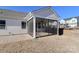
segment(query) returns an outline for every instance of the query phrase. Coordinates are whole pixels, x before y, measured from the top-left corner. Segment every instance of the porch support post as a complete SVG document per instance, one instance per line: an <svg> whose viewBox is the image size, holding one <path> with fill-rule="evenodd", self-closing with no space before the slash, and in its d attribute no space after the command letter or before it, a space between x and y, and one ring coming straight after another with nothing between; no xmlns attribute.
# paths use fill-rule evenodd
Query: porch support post
<svg viewBox="0 0 79 59"><path fill-rule="evenodd" d="M36 19L37 18L33 17L33 38L36 38Z"/></svg>
<svg viewBox="0 0 79 59"><path fill-rule="evenodd" d="M28 34L28 25L26 20L26 31Z"/></svg>
<svg viewBox="0 0 79 59"><path fill-rule="evenodd" d="M57 21L57 35L59 35L59 21Z"/></svg>

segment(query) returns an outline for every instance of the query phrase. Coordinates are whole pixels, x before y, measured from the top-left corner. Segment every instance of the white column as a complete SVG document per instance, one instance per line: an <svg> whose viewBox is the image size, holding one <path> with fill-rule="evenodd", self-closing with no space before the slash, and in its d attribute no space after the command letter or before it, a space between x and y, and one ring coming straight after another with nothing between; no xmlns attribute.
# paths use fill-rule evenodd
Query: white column
<svg viewBox="0 0 79 59"><path fill-rule="evenodd" d="M26 30L28 34L28 24L26 20Z"/></svg>
<svg viewBox="0 0 79 59"><path fill-rule="evenodd" d="M57 35L59 35L59 21L57 21Z"/></svg>
<svg viewBox="0 0 79 59"><path fill-rule="evenodd" d="M33 17L33 38L36 38L36 19L37 18Z"/></svg>

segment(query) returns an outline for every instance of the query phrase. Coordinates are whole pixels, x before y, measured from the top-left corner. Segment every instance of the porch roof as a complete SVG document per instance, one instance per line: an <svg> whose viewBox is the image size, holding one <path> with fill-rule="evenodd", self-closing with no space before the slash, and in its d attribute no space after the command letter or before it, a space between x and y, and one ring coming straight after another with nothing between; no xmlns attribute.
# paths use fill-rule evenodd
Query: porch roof
<svg viewBox="0 0 79 59"><path fill-rule="evenodd" d="M37 10L32 11L31 13L36 17L41 17L51 19L58 20L59 16L54 10L55 9L52 9L49 5L48 7L44 7Z"/></svg>
<svg viewBox="0 0 79 59"><path fill-rule="evenodd" d="M43 18L55 20L59 20L59 16L60 17L50 6L42 8L41 8L37 10L35 10L31 12L26 15L25 19L28 19L34 16L34 17L38 17Z"/></svg>

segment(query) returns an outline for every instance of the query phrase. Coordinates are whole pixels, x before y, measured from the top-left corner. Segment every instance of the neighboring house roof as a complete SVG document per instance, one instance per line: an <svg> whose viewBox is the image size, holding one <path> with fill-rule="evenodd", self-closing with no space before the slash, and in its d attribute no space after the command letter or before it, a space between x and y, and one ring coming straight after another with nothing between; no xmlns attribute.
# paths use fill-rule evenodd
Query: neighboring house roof
<svg viewBox="0 0 79 59"><path fill-rule="evenodd" d="M18 12L11 10L0 9L0 19L15 19L22 20L27 14L28 13Z"/></svg>
<svg viewBox="0 0 79 59"><path fill-rule="evenodd" d="M77 17L73 17L76 18L79 20L79 16L75 16Z"/></svg>
<svg viewBox="0 0 79 59"><path fill-rule="evenodd" d="M70 20L74 17L71 17L69 18L64 19L65 21Z"/></svg>
<svg viewBox="0 0 79 59"><path fill-rule="evenodd" d="M79 16L74 16L76 17L72 17L64 19L65 20L69 20L73 18L77 18L77 20L79 20Z"/></svg>

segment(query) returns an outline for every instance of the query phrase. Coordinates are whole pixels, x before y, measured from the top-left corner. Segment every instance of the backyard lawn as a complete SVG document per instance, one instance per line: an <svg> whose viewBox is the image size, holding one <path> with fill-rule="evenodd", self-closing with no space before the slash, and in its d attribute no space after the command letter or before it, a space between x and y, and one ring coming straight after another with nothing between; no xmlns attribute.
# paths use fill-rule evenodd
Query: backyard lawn
<svg viewBox="0 0 79 59"><path fill-rule="evenodd" d="M0 52L8 52L13 53L11 52L16 53L16 52L20 53L24 52L24 53L28 52L29 53L62 53L75 52L79 52L79 30L65 30L64 33L65 34L60 36L54 35L50 36L42 37L35 39L33 39L26 35L21 35L15 36L14 34L13 38L11 37L5 37L7 36L3 37L0 37ZM7 41L7 42L9 43L6 43L6 39ZM8 41L9 40L12 42L9 42Z"/></svg>

